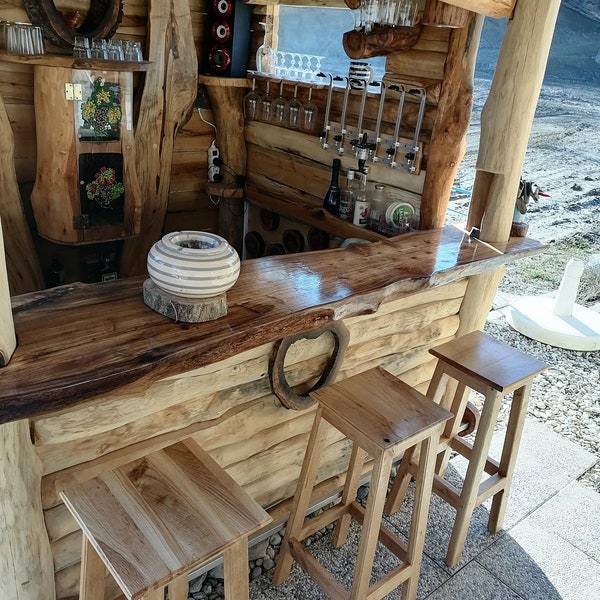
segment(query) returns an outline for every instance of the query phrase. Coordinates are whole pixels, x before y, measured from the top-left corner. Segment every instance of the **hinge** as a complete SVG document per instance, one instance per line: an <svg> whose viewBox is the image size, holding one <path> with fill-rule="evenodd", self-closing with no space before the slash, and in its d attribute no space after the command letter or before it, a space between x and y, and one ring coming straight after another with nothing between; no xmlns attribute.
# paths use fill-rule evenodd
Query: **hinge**
<svg viewBox="0 0 600 600"><path fill-rule="evenodd" d="M73 228L76 230L84 229L88 228L90 223L88 214L80 214L82 215L77 215L73 217Z"/></svg>
<svg viewBox="0 0 600 600"><path fill-rule="evenodd" d="M82 94L82 85L80 84L67 82L65 85L65 97L67 101L75 101L82 100L83 95Z"/></svg>

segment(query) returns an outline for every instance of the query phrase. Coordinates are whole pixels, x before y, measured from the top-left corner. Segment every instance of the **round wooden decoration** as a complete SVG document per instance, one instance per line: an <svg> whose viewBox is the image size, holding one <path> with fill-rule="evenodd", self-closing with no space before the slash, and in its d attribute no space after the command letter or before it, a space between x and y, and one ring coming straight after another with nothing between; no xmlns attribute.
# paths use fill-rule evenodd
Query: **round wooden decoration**
<svg viewBox="0 0 600 600"><path fill-rule="evenodd" d="M303 410L311 406L314 402L309 393L333 381L338 373L344 358L349 339L349 332L343 324L335 322L319 329L301 333L287 337L279 341L275 346L269 367L269 376L273 392L286 408L298 410ZM284 371L284 363L287 352L294 342L304 339L316 339L327 332L334 336L334 347L333 352L323 372L312 388L303 394L296 393L288 383Z"/></svg>
<svg viewBox="0 0 600 600"><path fill-rule="evenodd" d="M123 7L122 0L93 0L87 13L83 19L76 18L70 13L64 14L57 9L54 0L23 0L24 6L32 24L42 27L45 39L57 47L72 48L75 40L75 36L84 36L92 39L96 38L100 39L109 38L115 33L123 17ZM76 29L70 25L80 23Z"/></svg>

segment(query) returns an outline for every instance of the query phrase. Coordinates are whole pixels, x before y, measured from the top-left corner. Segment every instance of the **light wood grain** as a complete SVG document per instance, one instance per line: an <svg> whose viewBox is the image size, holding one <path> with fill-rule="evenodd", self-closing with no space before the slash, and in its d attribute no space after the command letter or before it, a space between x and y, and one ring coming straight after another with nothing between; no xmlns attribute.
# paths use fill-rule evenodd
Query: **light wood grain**
<svg viewBox="0 0 600 600"><path fill-rule="evenodd" d="M517 0L443 0L448 4L460 7L470 11L479 13L486 16L500 18L510 17Z"/></svg>
<svg viewBox="0 0 600 600"><path fill-rule="evenodd" d="M13 320L9 286L5 255L2 227L2 222L0 218L0 367L5 366L9 361L16 347L16 337Z"/></svg>

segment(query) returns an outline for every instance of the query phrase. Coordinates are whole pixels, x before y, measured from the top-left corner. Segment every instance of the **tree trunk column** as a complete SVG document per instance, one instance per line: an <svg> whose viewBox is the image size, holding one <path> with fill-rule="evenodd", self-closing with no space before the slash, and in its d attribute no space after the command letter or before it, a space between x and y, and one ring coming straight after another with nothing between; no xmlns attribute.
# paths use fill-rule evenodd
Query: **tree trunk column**
<svg viewBox="0 0 600 600"><path fill-rule="evenodd" d="M16 338L14 326L6 265L1 219L0 220L0 367L5 366L10 359L16 347Z"/></svg>
<svg viewBox="0 0 600 600"><path fill-rule="evenodd" d="M529 0L516 3L513 17L507 25L489 95L481 114L481 133L477 169L467 227L477 227L481 228L480 239L487 242L506 242L509 237L518 186L531 128L544 75L553 33L561 0Z"/></svg>
<svg viewBox="0 0 600 600"><path fill-rule="evenodd" d="M235 194L236 186L234 175L246 177L246 160L247 156L244 132L243 98L247 90L247 79L226 78L201 76L199 81L205 85L210 101L216 128L216 143L218 147L223 165L221 172L223 176L222 189L219 205L219 232L240 254L243 244L244 200Z"/></svg>
<svg viewBox="0 0 600 600"><path fill-rule="evenodd" d="M55 600L55 592L53 559L43 517L41 502L41 480L42 470L41 463L31 443L27 419L0 425L0 585L3 600Z"/></svg>

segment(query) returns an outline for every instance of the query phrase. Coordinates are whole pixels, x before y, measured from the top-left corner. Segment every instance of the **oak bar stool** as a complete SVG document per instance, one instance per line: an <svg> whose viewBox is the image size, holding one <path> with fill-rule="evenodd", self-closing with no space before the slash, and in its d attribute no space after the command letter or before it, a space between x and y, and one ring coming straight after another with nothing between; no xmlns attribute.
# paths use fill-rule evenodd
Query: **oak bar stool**
<svg viewBox="0 0 600 600"><path fill-rule="evenodd" d="M381 598L401 584L403 599L415 598L419 574L438 440L444 423L451 417L450 413L383 369L376 368L342 381L324 386L310 394L319 403L309 440L294 500L273 579L277 586L289 576L294 559L330 597L337 599L363 600ZM382 515L393 458L414 444L421 448L417 477L417 485L408 546L381 525ZM329 424L333 426L354 442L341 501L318 516L304 522ZM339 548L346 540L351 517L363 525L351 592L347 591L309 552L300 542L323 527L338 520L334 533L334 545ZM376 547L378 539L403 562L373 585L369 586ZM373 469L366 511L356 500L356 494L366 452L373 458Z"/></svg>
<svg viewBox="0 0 600 600"><path fill-rule="evenodd" d="M434 492L455 508L457 512L445 560L450 567L457 564L463 549L474 508L493 496L487 529L492 533L498 532L502 525L525 418L530 391L534 377L547 368L546 364L521 352L481 331L475 331L429 350L439 359L426 395L452 411L453 419L447 422L439 444L433 487ZM386 513L391 514L398 510L416 466L412 453L408 451L402 459L386 505ZM470 388L484 395L483 408L473 444L457 435L468 398ZM512 393L512 402L500 462L491 459L488 454L503 396ZM442 477L453 449L469 461L462 488L458 489ZM446 385L451 379L458 383L453 397L446 394ZM484 471L490 476L482 481Z"/></svg>
<svg viewBox="0 0 600 600"><path fill-rule="evenodd" d="M164 587L168 587L170 600L186 600L188 595L188 573L209 560L223 555L225 596L229 600L247 599L249 594L248 561L248 536L272 520L269 516L196 442L189 438L62 491L61 497L83 531L80 591L80 600L104 600L106 568L112 575L127 599L164 600Z"/></svg>

